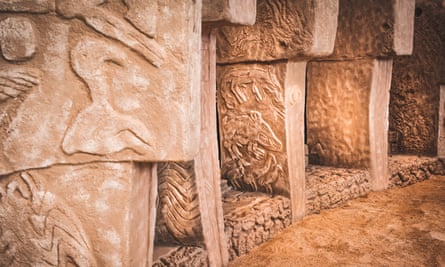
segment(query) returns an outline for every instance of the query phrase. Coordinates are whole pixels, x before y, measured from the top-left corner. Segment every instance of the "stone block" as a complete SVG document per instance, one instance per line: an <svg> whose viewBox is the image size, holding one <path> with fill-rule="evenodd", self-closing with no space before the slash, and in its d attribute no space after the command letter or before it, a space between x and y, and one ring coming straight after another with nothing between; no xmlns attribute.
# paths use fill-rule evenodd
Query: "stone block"
<svg viewBox="0 0 445 267"><path fill-rule="evenodd" d="M439 108L438 117L439 115L438 124L438 139L437 152L437 156L440 158L445 158L445 85L441 85L440 88L440 97Z"/></svg>
<svg viewBox="0 0 445 267"><path fill-rule="evenodd" d="M227 179L234 188L250 191L260 191L275 194L281 194L291 198L292 215L293 221L304 215L305 194L304 189L305 177L304 170L305 166L304 153L304 99L306 62L288 62L267 65L255 64L240 64L221 66L217 67L218 105L218 110L220 130L220 146L223 178Z"/></svg>
<svg viewBox="0 0 445 267"><path fill-rule="evenodd" d="M307 121L307 141L310 152L310 163L331 166L351 168L369 168L371 173L371 182L373 189L382 189L386 187L387 173L387 145L389 92L391 75L392 60L381 60L361 59L363 60L312 62L308 65L308 78L306 107Z"/></svg>
<svg viewBox="0 0 445 267"><path fill-rule="evenodd" d="M252 25L255 23L256 15L257 4L257 0L203 0L202 19L203 23L214 23L218 25L227 23L231 24Z"/></svg>
<svg viewBox="0 0 445 267"><path fill-rule="evenodd" d="M316 56L327 55L331 53L333 49L337 24L338 4L337 0L286 1L286 0L258 0L257 15L256 23L252 26L248 26L232 27L228 26L220 28L217 38L217 42L218 48L217 52L218 58L218 63L229 63L251 61L267 61L279 59L286 59L300 57Z"/></svg>
<svg viewBox="0 0 445 267"><path fill-rule="evenodd" d="M197 151L199 138L199 95L201 24L201 1L166 2L162 7L153 9L151 1L133 0L115 1L102 5L104 1L82 1L76 3L66 0L55 0L55 12L36 14L51 9L54 1L21 1L0 2L0 41L2 57L0 61L0 138L0 175L28 169L46 167L56 163L75 164L96 161L143 161L188 160L193 158ZM140 21L141 15L152 19Z"/></svg>
<svg viewBox="0 0 445 267"><path fill-rule="evenodd" d="M338 58L379 57L385 56L404 55L408 55L412 53L413 46L414 16L415 0L378 0L374 1L362 0L339 0L338 30L336 38L334 51L331 57Z"/></svg>
<svg viewBox="0 0 445 267"><path fill-rule="evenodd" d="M71 166L57 166L36 170L28 170L1 177L0 183L0 227L1 231L0 242L4 248L0 251L0 266L48 266L52 265L99 266L146 266L150 261L146 256L151 254L154 229L149 227L149 223L154 221L154 205L156 198L156 181L150 172L152 164L114 163L94 163Z"/></svg>

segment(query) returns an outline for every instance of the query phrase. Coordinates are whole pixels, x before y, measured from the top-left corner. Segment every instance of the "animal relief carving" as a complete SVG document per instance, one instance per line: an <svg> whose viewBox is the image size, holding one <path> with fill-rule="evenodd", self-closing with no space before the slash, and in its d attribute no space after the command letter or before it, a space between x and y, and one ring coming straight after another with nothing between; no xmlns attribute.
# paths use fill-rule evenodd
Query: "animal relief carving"
<svg viewBox="0 0 445 267"><path fill-rule="evenodd" d="M0 266L96 266L95 260L91 253L91 246L81 224L76 216L69 207L65 205L61 199L43 188L43 185L27 172L23 172L19 175L3 178L0 182Z"/></svg>
<svg viewBox="0 0 445 267"><path fill-rule="evenodd" d="M286 162L282 155L284 150L283 143L280 137L284 134L277 131L283 123L284 113L284 104L279 82L274 70L265 66L253 65L244 65L233 67L229 67L220 73L218 85L221 101L219 106L221 131L222 165L222 174L235 188L256 191L263 191L268 193L287 192L277 184L287 184L286 169Z"/></svg>

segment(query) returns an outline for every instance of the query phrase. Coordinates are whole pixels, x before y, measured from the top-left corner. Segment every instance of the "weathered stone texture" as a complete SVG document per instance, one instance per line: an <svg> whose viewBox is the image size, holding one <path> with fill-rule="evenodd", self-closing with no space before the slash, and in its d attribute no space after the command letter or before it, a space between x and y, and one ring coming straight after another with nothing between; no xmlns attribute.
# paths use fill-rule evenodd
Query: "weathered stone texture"
<svg viewBox="0 0 445 267"><path fill-rule="evenodd" d="M254 61L267 61L277 59L287 59L302 56L327 54L331 52L333 47L337 22L338 5L338 1L295 1L273 0L258 0L257 15L256 23L252 26L232 27L222 27L217 37L217 47L218 63L231 62Z"/></svg>
<svg viewBox="0 0 445 267"><path fill-rule="evenodd" d="M210 266L207 259L207 255L206 250L200 247L186 246L182 246L180 247L176 247L167 254L161 256L153 263L152 267L170 267L179 266L183 267L188 266L195 266L206 267Z"/></svg>
<svg viewBox="0 0 445 267"><path fill-rule="evenodd" d="M408 57L397 57L394 61L394 65L391 89L389 128L395 138L391 142L391 152L395 154L436 155L437 151L437 144L439 96L439 85L445 83L445 32L445 11L440 5L440 1L425 1L425 3L416 5L414 49L413 55Z"/></svg>
<svg viewBox="0 0 445 267"><path fill-rule="evenodd" d="M369 111L370 89L373 65L373 60L362 60L358 61L326 62L312 62L308 64L307 101L306 105L307 119L307 141L309 149L309 160L311 164L317 164L341 167L369 167L370 161L369 122Z"/></svg>
<svg viewBox="0 0 445 267"><path fill-rule="evenodd" d="M196 178L193 160L186 162L176 162L162 163L158 164L158 189L159 199L157 211L156 240L157 244L181 244L185 245L190 244L201 244L203 241L203 237L200 214L198 193L196 183Z"/></svg>
<svg viewBox="0 0 445 267"><path fill-rule="evenodd" d="M0 3L0 42L2 57L0 63L0 174L32 168L46 167L58 163L81 163L95 161L122 161L133 160L150 161L191 159L197 151L199 134L199 93L200 53L201 1L168 1L154 13L143 8L149 1L111 1L101 6L102 1L81 1L75 4L71 1L58 0L55 13L33 14L42 10L37 6L45 6L48 1L9 1ZM147 27L143 27L134 12L135 7L147 17L154 17L163 23L150 24L152 19L145 21Z"/></svg>
<svg viewBox="0 0 445 267"><path fill-rule="evenodd" d="M135 165L130 163L97 163L72 166L56 166L49 168L25 171L8 176L1 177L0 184L0 227L1 231L0 242L3 248L0 252L0 266L50 266L72 262L79 266L129 266L135 251L130 242L132 232L129 225L135 220L148 220L148 217L139 217L131 211L136 208L132 200L135 187L140 183L139 178L148 181L150 177L139 177L136 173ZM148 237L148 233L141 231L137 234L142 236L145 241ZM147 189L142 182L141 187L147 196ZM145 245L138 244L143 249L147 249ZM144 197L140 196L139 201L144 201Z"/></svg>
<svg viewBox="0 0 445 267"><path fill-rule="evenodd" d="M245 25L254 25L256 18L257 0L203 0L202 21L205 23L212 23L225 24L229 23Z"/></svg>
<svg viewBox="0 0 445 267"><path fill-rule="evenodd" d="M247 253L255 247L264 242L270 239L286 227L290 225L291 219L290 200L282 196L276 196L272 197L263 193L254 193L234 191L230 191L223 196L223 202L225 225L225 230L228 242L229 255L231 260L237 257Z"/></svg>
<svg viewBox="0 0 445 267"><path fill-rule="evenodd" d="M370 176L369 172L366 170L352 169L336 168L321 166L311 165L306 168L306 196L307 200L306 205L306 214L320 213L319 212L324 209L333 208L340 205L349 200L357 198L366 194L371 191Z"/></svg>
<svg viewBox="0 0 445 267"><path fill-rule="evenodd" d="M231 185L238 189L254 191L259 191L289 195L289 187L286 154L284 107L284 89L285 64L268 65L248 64L244 65L231 65L218 67L217 74L219 122L221 140L220 145L223 178L228 179Z"/></svg>
<svg viewBox="0 0 445 267"><path fill-rule="evenodd" d="M330 57L335 58L350 58L369 57L392 56L398 54L409 54L412 47L412 14L414 11L414 0L375 0L371 1L365 0L340 0L338 22L338 29L336 37L334 52Z"/></svg>
<svg viewBox="0 0 445 267"><path fill-rule="evenodd" d="M406 156L391 156L389 162L390 178L388 188L403 187L425 180L430 178L431 175L436 174L442 175L445 174L445 165L442 159L428 157Z"/></svg>

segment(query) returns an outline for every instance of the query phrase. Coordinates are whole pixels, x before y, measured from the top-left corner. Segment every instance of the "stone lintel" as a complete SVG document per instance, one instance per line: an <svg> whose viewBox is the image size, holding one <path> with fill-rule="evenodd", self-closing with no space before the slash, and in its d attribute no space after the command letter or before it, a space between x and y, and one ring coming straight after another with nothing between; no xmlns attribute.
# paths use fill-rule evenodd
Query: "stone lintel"
<svg viewBox="0 0 445 267"><path fill-rule="evenodd" d="M220 25L227 24L254 25L256 17L257 1L258 0L203 0L202 18L202 22L207 24L208 23L216 24Z"/></svg>
<svg viewBox="0 0 445 267"><path fill-rule="evenodd" d="M415 0L386 0L370 1L340 0L338 28L334 52L330 58L336 59L349 58L376 57L385 57L399 55L410 55L413 49Z"/></svg>
<svg viewBox="0 0 445 267"><path fill-rule="evenodd" d="M220 28L217 38L217 59L218 63L231 63L253 61L268 61L284 59L329 55L333 50L337 25L338 5L338 0L295 1L275 0L258 0L257 16L256 23L252 26L227 26Z"/></svg>

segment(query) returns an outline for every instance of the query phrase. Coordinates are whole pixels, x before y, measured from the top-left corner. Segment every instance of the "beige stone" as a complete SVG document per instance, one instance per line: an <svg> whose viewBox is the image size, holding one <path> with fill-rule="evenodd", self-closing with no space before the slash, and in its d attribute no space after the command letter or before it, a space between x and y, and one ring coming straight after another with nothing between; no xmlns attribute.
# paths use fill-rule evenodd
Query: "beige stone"
<svg viewBox="0 0 445 267"><path fill-rule="evenodd" d="M201 6L201 1L167 2L155 11L144 1L115 1L106 5L99 5L104 1L76 1L57 0L55 13L22 16L8 11L41 12L31 1L16 1L0 4L1 39L2 53L6 59L21 60L20 64L0 60L0 76L9 82L0 88L0 137L0 174L32 168L46 167L56 163L79 163L95 161L122 161L135 160L142 161L185 160L192 159L197 152L199 136L199 95ZM26 26L27 31L16 32L9 30L12 23ZM151 18L143 24L141 19L144 15ZM2 47L13 45L12 50Z"/></svg>
<svg viewBox="0 0 445 267"><path fill-rule="evenodd" d="M0 266L21 266L25 265L36 266L65 265L71 262L78 266L146 266L154 229L150 233L149 226L154 218L156 191L156 177L151 175L152 164L110 163L96 163L71 166L57 166L49 168L19 172L4 178L0 181L0 194L2 201L0 205L0 225L2 232L0 243L7 246L0 253Z"/></svg>
<svg viewBox="0 0 445 267"><path fill-rule="evenodd" d="M254 25L256 17L257 1L258 0L203 0L202 20L206 23L229 23L245 25Z"/></svg>
<svg viewBox="0 0 445 267"><path fill-rule="evenodd" d="M304 113L305 63L289 62L268 65L252 64L237 64L218 67L217 74L218 96L218 108L220 131L220 146L222 166L222 175L234 188L250 191L259 191L276 194L281 194L291 198L293 221L304 215L304 135L303 131Z"/></svg>
<svg viewBox="0 0 445 267"><path fill-rule="evenodd" d="M328 55L332 52L335 39L335 32L337 25L338 1L326 0L300 1L268 0L258 0L257 16L257 20L254 26L231 27L229 26L221 28L217 38L218 52L218 63L238 62L249 61L267 61L277 59L285 59L299 57Z"/></svg>
<svg viewBox="0 0 445 267"><path fill-rule="evenodd" d="M387 181L387 142L389 93L392 64L392 60L382 60L362 59L364 60L313 62L308 65L308 79L306 108L307 116L307 140L309 149L310 163L331 166L353 168L370 168L372 189L385 189Z"/></svg>
<svg viewBox="0 0 445 267"><path fill-rule="evenodd" d="M37 0L39 1L33 0L1 0L0 3L0 11L19 12L43 13L46 13L54 10L55 6L55 0Z"/></svg>
<svg viewBox="0 0 445 267"><path fill-rule="evenodd" d="M335 44L335 48L332 57L337 58L372 57L400 55L408 55L412 53L413 45L414 19L414 0L393 0L389 1L385 0L372 1L340 0L338 28Z"/></svg>
<svg viewBox="0 0 445 267"><path fill-rule="evenodd" d="M441 85L440 88L440 99L439 106L438 133L438 139L437 152L437 156L441 158L445 158L445 85Z"/></svg>

